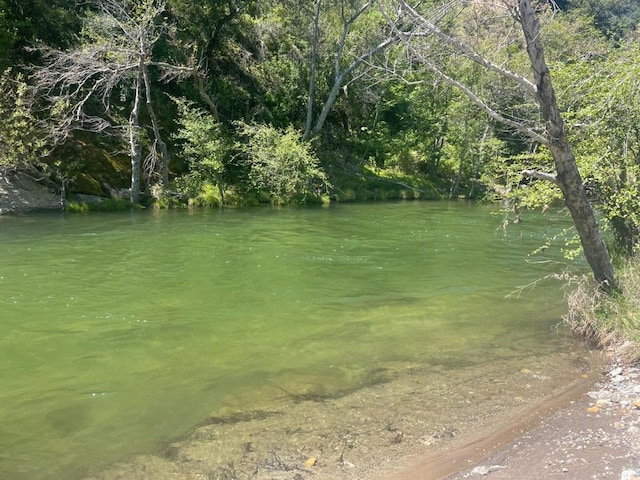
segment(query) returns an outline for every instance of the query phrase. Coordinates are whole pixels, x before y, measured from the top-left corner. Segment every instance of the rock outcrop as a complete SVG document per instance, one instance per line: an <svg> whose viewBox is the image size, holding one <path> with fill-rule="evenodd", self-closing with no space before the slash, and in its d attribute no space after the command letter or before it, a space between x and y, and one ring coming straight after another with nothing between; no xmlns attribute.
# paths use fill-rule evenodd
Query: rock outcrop
<svg viewBox="0 0 640 480"><path fill-rule="evenodd" d="M6 174L0 173L0 215L12 213L16 213L33 210L48 209L60 209L62 206L60 197L55 194L45 187L23 174Z"/></svg>

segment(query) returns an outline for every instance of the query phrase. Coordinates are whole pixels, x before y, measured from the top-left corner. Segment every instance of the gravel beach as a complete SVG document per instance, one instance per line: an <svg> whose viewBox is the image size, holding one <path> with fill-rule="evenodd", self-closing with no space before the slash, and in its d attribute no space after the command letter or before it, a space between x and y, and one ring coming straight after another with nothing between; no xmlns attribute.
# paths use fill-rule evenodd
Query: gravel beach
<svg viewBox="0 0 640 480"><path fill-rule="evenodd" d="M521 435L514 443L501 449L479 462L469 465L445 479L454 480L473 478L487 478L491 480L590 479L640 480L640 368L637 364L628 366L613 361L600 381L578 399L573 401L542 421L539 425Z"/></svg>

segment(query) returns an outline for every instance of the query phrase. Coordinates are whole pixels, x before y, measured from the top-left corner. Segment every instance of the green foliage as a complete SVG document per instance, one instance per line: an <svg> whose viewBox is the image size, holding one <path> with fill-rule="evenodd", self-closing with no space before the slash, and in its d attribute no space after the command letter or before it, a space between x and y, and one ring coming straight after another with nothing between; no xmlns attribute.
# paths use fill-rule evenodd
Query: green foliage
<svg viewBox="0 0 640 480"><path fill-rule="evenodd" d="M11 54L16 37L16 30L8 18L6 0L0 0L0 71L3 71L12 64Z"/></svg>
<svg viewBox="0 0 640 480"><path fill-rule="evenodd" d="M229 155L230 145L223 133L222 125L210 114L196 107L185 99L174 99L179 111L177 121L179 128L173 138L180 142L182 153L186 158L189 166L189 172L177 181L177 185L182 194L190 198L197 196L206 185L216 185L219 190L220 200L224 201L224 183L225 163Z"/></svg>
<svg viewBox="0 0 640 480"><path fill-rule="evenodd" d="M505 156L498 156L490 164L491 169L484 175L484 181L492 186L504 201L504 205L510 209L514 207L518 209L540 209L545 210L562 199L562 194L555 184L544 180L538 180L522 173L526 170L541 172L553 172L554 168L551 156L547 150L536 150L526 154Z"/></svg>
<svg viewBox="0 0 640 480"><path fill-rule="evenodd" d="M281 130L265 125L238 123L240 135L247 141L238 145L249 168L249 179L254 189L268 193L273 202L280 204L309 202L319 198L330 186L327 176L320 166L317 158L311 149L311 145L303 140L301 134L291 127Z"/></svg>
<svg viewBox="0 0 640 480"><path fill-rule="evenodd" d="M191 205L198 207L218 207L221 203L221 197L219 193L219 189L214 185L210 183L205 181L196 196L191 199Z"/></svg>
<svg viewBox="0 0 640 480"><path fill-rule="evenodd" d="M271 8L267 8L255 21L256 35L260 41L259 57L260 61L251 66L250 71L259 87L262 100L258 113L259 121L271 123L276 126L283 126L296 122L304 122L307 82L309 47L303 28L308 20L305 16L302 9L292 8L277 3Z"/></svg>
<svg viewBox="0 0 640 480"><path fill-rule="evenodd" d="M80 21L78 13L87 6L73 0L0 0L0 68L4 69L8 66L33 63L39 60L37 52L28 49L39 42L52 47L69 49L76 41L76 36L80 28Z"/></svg>
<svg viewBox="0 0 640 480"><path fill-rule="evenodd" d="M256 112L270 114L263 107L265 90L254 69L262 58L260 51L261 43L258 35L257 4L256 0L243 0L195 2L180 0L167 0L170 18L175 21L175 34L172 41L170 57L184 59L184 63L200 63L204 77L203 85L208 95L215 99L215 107L221 120L231 121L255 116ZM191 98L198 92L193 91L194 85L187 81L182 87L181 95Z"/></svg>
<svg viewBox="0 0 640 480"><path fill-rule="evenodd" d="M442 160L449 126L447 114L451 98L451 90L445 85L427 76L428 81L414 86L401 83L389 85L379 101L374 114L375 123L368 127L364 126L354 133L356 152L377 167L387 168L393 171L413 175L428 175L433 178L450 176L451 172Z"/></svg>
<svg viewBox="0 0 640 480"><path fill-rule="evenodd" d="M9 69L0 74L0 121L0 170L38 169L44 166L42 159L46 154L46 144L38 122L32 110L33 99L32 92L24 81L22 74L13 78Z"/></svg>
<svg viewBox="0 0 640 480"><path fill-rule="evenodd" d="M577 0L575 3L580 11L593 18L595 26L606 36L615 40L619 40L629 33L635 30L640 23L640 4L635 0Z"/></svg>
<svg viewBox="0 0 640 480"><path fill-rule="evenodd" d="M556 65L559 80L566 91L567 105L567 122L590 196L613 234L614 251L627 257L634 254L640 239L640 49L635 42L627 42L603 56L594 57L591 61L572 64Z"/></svg>
<svg viewBox="0 0 640 480"><path fill-rule="evenodd" d="M65 206L65 211L72 213L86 213L90 211L91 210L90 205L91 204L80 202L73 201L71 202L67 202Z"/></svg>

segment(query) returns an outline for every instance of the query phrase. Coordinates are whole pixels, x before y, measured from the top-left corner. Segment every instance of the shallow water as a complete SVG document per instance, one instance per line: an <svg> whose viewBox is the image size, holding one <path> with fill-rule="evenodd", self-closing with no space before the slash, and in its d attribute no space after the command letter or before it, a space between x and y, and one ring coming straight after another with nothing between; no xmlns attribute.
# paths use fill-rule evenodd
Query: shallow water
<svg viewBox="0 0 640 480"><path fill-rule="evenodd" d="M152 451L168 440L179 436L233 398L259 389L277 379L280 385L311 383L315 387L304 395L338 395L378 381L375 373L391 363L409 362L453 372L475 365L489 365L535 355L552 355L576 345L553 330L565 309L560 282L542 277L562 268L561 258L534 259L527 255L542 243L544 237L566 225L566 219L531 216L505 232L489 207L462 203L410 202L307 209L270 209L137 212L118 214L63 216L48 214L0 219L0 475L0 479L70 479L138 452ZM517 287L539 280L536 289L512 296Z"/></svg>

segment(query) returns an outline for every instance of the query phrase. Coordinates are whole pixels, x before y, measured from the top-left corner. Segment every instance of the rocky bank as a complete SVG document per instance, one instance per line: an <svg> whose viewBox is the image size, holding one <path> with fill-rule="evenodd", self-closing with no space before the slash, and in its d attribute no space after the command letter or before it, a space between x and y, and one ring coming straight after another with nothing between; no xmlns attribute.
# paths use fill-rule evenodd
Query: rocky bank
<svg viewBox="0 0 640 480"><path fill-rule="evenodd" d="M454 475L447 477L447 480L458 480L470 478L486 478L490 480L591 479L640 480L640 364L627 365L612 360L607 371L591 390L548 418L544 418L540 424L532 430L523 432L521 437L514 443L485 458L482 462L467 466Z"/></svg>
<svg viewBox="0 0 640 480"><path fill-rule="evenodd" d="M0 215L23 212L32 210L49 209L61 209L61 201L60 197L35 181L25 174L8 174L0 173Z"/></svg>

